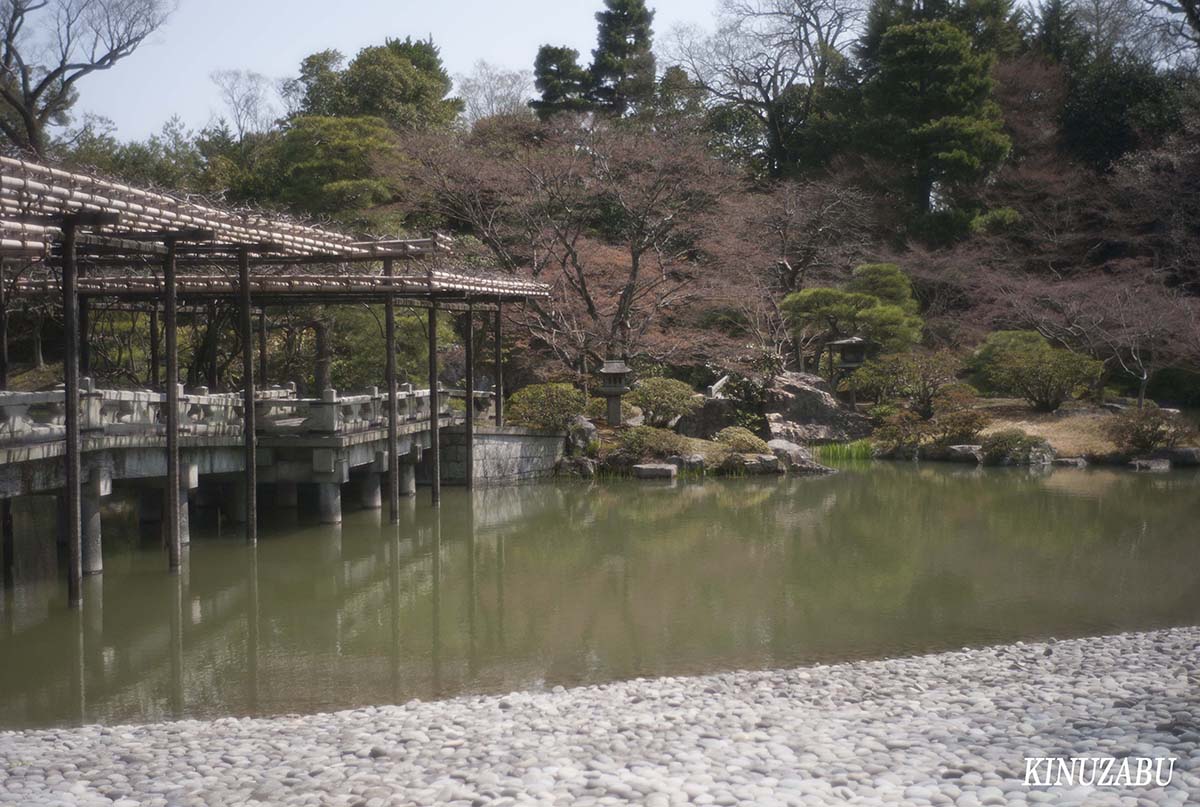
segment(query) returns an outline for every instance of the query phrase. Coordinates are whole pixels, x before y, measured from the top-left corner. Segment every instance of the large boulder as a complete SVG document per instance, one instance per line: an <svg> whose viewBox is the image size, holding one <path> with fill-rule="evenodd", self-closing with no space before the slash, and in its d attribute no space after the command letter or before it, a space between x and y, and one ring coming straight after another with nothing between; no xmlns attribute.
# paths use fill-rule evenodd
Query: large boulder
<svg viewBox="0 0 1200 807"><path fill-rule="evenodd" d="M597 464L595 460L582 456L568 456L560 459L556 466L556 474L560 476L590 479L595 478Z"/></svg>
<svg viewBox="0 0 1200 807"><path fill-rule="evenodd" d="M822 377L806 373L784 372L774 377L765 390L764 409L771 438L810 443L847 442L868 436L872 431L870 422L866 417L843 406Z"/></svg>
<svg viewBox="0 0 1200 807"><path fill-rule="evenodd" d="M674 455L667 458L666 462L677 467L681 471L697 472L703 474L706 467L706 463L704 455L697 453L682 455Z"/></svg>
<svg viewBox="0 0 1200 807"><path fill-rule="evenodd" d="M780 439L773 439L767 442L769 447L789 474L821 474L836 473L835 469L823 465L815 461L809 449L794 442Z"/></svg>
<svg viewBox="0 0 1200 807"><path fill-rule="evenodd" d="M568 445L569 453L573 455L583 455L590 444L598 441L598 428L588 419L582 415L577 415L568 427Z"/></svg>
<svg viewBox="0 0 1200 807"><path fill-rule="evenodd" d="M922 446L919 453L920 458L926 460L980 464L985 460L981 445L965 445L932 445Z"/></svg>
<svg viewBox="0 0 1200 807"><path fill-rule="evenodd" d="M632 467L633 477L641 479L675 479L677 473L677 469L675 465L664 463L649 463L645 464L637 464Z"/></svg>
<svg viewBox="0 0 1200 807"><path fill-rule="evenodd" d="M1200 447L1175 447L1157 450L1150 457L1154 459L1167 459L1174 467L1195 467L1200 466Z"/></svg>
<svg viewBox="0 0 1200 807"><path fill-rule="evenodd" d="M717 433L728 426L737 425L737 410L735 401L725 398L705 398L702 406L692 413L681 417L674 426L675 431L685 436L703 439L711 439Z"/></svg>

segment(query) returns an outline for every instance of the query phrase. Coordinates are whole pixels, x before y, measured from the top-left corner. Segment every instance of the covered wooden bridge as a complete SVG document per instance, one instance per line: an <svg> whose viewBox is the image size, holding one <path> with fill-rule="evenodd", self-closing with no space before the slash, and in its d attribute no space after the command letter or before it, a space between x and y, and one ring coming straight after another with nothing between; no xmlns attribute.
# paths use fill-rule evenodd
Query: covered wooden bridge
<svg viewBox="0 0 1200 807"><path fill-rule="evenodd" d="M385 388L376 398L384 410L387 497L392 523L399 521L401 432L422 392L398 390L395 354L397 304L427 309L429 350L428 424L432 499L440 501L439 438L445 401L439 399L437 328L439 310L465 311L472 333L477 316L487 316L494 330L495 424L503 425L503 382L500 351L503 305L549 295L546 285L457 263L446 238L363 240L329 229L227 209L9 157L0 157L0 336L0 387L8 388L8 297L39 297L61 302L64 322L64 381L60 445L70 604L80 605L83 562L81 428L95 427L86 400L98 397L91 385L81 392L81 381L91 373L86 324L97 300L146 311L151 315L151 382L157 385L160 362L165 368L160 399L150 392L141 410L165 451L165 535L171 571L182 563L181 486L180 446L190 405L227 409L224 423L235 427L243 451L246 539L256 541L258 452L264 431L255 411L285 405L288 395L266 388L266 308L273 307L375 303L384 305L386 353ZM218 401L196 401L179 384L178 339L180 308L221 302L237 307L243 389ZM333 435L354 422L368 402L334 396L328 413ZM466 339L466 449L470 458L475 398L473 339ZM11 516L3 518L5 562L11 564L12 540ZM136 409L136 392L98 394L100 402L132 396L125 404ZM260 320L257 369L254 362L256 314ZM163 344L160 354L158 317L162 316Z"/></svg>

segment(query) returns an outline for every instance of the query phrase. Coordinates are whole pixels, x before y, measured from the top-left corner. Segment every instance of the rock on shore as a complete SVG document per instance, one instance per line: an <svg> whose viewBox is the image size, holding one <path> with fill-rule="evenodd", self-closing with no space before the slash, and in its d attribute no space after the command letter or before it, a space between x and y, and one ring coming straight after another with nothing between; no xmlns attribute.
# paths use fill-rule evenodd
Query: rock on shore
<svg viewBox="0 0 1200 807"><path fill-rule="evenodd" d="M764 672L742 672L692 678L643 679L593 687L367 708L331 714L1 733L0 805L95 805L105 807L197 805L330 805L388 807L395 805L632 804L798 805L851 804L952 805L1184 805L1200 794L1200 628L1183 628L1101 638L993 647L928 656ZM1172 782L1163 788L1026 787L1024 758L1047 756L1175 756Z"/></svg>

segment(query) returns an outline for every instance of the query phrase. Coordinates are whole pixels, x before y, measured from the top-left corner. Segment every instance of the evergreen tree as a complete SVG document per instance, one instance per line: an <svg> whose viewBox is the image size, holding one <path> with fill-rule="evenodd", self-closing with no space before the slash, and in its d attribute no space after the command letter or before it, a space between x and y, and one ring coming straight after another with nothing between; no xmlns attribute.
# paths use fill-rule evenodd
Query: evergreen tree
<svg viewBox="0 0 1200 807"><path fill-rule="evenodd" d="M883 37L893 26L923 22L946 21L967 34L976 50L1001 55L1013 54L1021 48L1023 14L1014 8L1013 0L873 0L868 12L866 24L858 49L859 63L869 76L878 66L879 52Z"/></svg>
<svg viewBox="0 0 1200 807"><path fill-rule="evenodd" d="M1077 12L1070 0L1045 0L1037 7L1037 18L1034 25L1031 45L1035 52L1051 61L1073 67L1079 65L1086 57L1088 50L1088 37L1079 21Z"/></svg>
<svg viewBox="0 0 1200 807"><path fill-rule="evenodd" d="M579 51L563 46L544 45L539 48L534 65L535 88L541 93L541 98L531 101L530 105L543 120L561 112L581 112L592 108L588 96L591 87L589 72L578 64Z"/></svg>
<svg viewBox="0 0 1200 807"><path fill-rule="evenodd" d="M935 191L942 207L953 207L962 188L997 166L1006 154L1011 143L1002 130L1000 110L992 100L991 55L975 51L968 36L949 22L940 21L892 26L881 39L876 77L866 86L867 138L879 155L899 166L916 212L926 214L933 210Z"/></svg>
<svg viewBox="0 0 1200 807"><path fill-rule="evenodd" d="M654 12L646 8L644 0L605 0L606 9L595 14L598 25L598 46L593 52L591 97L597 107L620 116L653 102L656 86L655 58L652 50L652 24Z"/></svg>
<svg viewBox="0 0 1200 807"><path fill-rule="evenodd" d="M406 40L387 39L384 45L363 48L349 64L343 68L343 56L335 50L326 50L305 58L301 65L300 76L285 83L284 94L298 115L326 117L376 117L397 129L445 128L452 124L463 107L461 99L448 97L454 85L442 63L439 50L431 41Z"/></svg>

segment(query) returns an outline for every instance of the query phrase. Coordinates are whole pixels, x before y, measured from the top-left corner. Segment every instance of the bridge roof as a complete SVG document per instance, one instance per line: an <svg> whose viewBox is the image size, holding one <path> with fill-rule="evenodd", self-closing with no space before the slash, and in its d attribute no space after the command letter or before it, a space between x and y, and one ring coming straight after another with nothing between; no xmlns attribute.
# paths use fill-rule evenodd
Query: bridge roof
<svg viewBox="0 0 1200 807"><path fill-rule="evenodd" d="M453 256L450 238L440 234L420 239L361 239L328 226L317 226L254 211L220 207L196 198L137 188L114 181L15 158L0 156L0 258L23 259L33 267L14 286L16 294L47 294L59 291L58 265L66 216L81 221L75 252L86 273L77 281L80 295L130 298L159 296L164 292L160 271L167 241L177 245L177 290L180 295L229 296L238 294L237 262L244 251L252 267L252 295L280 301L404 296L417 298L479 297L499 300L548 296L549 286L512 275L467 265ZM383 277L381 265L387 259L405 261L394 278Z"/></svg>

